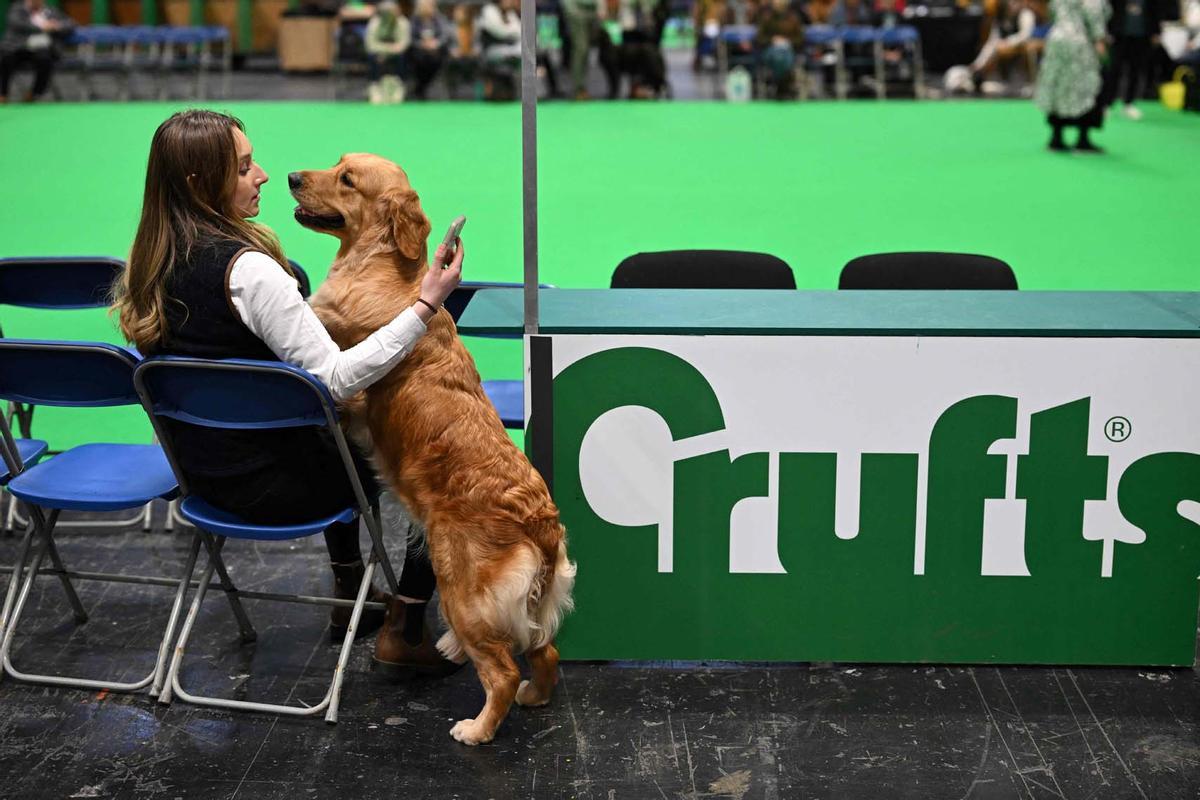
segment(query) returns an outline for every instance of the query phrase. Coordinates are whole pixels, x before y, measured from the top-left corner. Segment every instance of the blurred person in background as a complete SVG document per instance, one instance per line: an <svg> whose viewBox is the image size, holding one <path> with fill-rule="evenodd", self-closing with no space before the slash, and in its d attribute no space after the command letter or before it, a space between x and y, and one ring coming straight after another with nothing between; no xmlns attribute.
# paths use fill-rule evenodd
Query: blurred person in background
<svg viewBox="0 0 1200 800"><path fill-rule="evenodd" d="M1033 37L1039 19L1037 10L1031 0L1000 0L985 42L975 61L970 66L974 83L984 94L993 95L1003 94L1006 88L1004 83L996 80L998 69L1005 69L1014 62L1025 65L1028 77L1031 82L1036 79L1037 59L1043 43Z"/></svg>
<svg viewBox="0 0 1200 800"><path fill-rule="evenodd" d="M478 22L485 73L485 98L499 100L516 98L516 79L520 71L521 49L521 23L519 13L519 0L492 0L481 8Z"/></svg>
<svg viewBox="0 0 1200 800"><path fill-rule="evenodd" d="M795 97L795 68L797 53L801 51L804 39L804 27L800 17L790 4L790 0L774 0L759 13L755 43L760 62L767 71L770 84L776 99L789 99Z"/></svg>
<svg viewBox="0 0 1200 800"><path fill-rule="evenodd" d="M5 31L0 43L0 103L7 102L10 80L15 69L23 63L30 63L34 71L34 82L31 90L26 92L23 99L27 102L40 98L49 87L55 62L58 56L55 39L70 32L74 24L58 10L47 7L43 0L16 0L9 6Z"/></svg>
<svg viewBox="0 0 1200 800"><path fill-rule="evenodd" d="M1141 120L1142 113L1134 104L1144 90L1149 70L1152 48L1159 44L1161 33L1161 16L1159 0L1113 0L1113 7L1108 29L1111 39L1111 59L1106 87L1105 106L1111 105L1119 94L1123 101L1122 115L1132 120Z"/></svg>
<svg viewBox="0 0 1200 800"><path fill-rule="evenodd" d="M479 18L480 37L486 77L485 98L498 100L515 99L518 95L517 86L521 68L521 31L520 0L493 0L482 7ZM545 76L551 96L558 95L557 79L553 66L546 52L538 50L536 60L539 76Z"/></svg>
<svg viewBox="0 0 1200 800"><path fill-rule="evenodd" d="M1046 40L1044 57L1035 92L1035 103L1045 113L1052 128L1052 137L1047 147L1053 151L1062 152L1068 149L1063 138L1064 127L1078 127L1079 135L1075 149L1080 152L1103 153L1102 149L1090 141L1089 129L1101 127L1103 120L1101 91L1102 87L1101 60L1107 53L1106 38L1106 24L1110 11L1107 0L1052 0L1051 13L1054 21Z"/></svg>
<svg viewBox="0 0 1200 800"><path fill-rule="evenodd" d="M417 99L425 99L428 88L442 67L455 37L455 30L449 21L439 13L435 0L417 0L411 22L411 45L408 52L408 57L415 82L414 95Z"/></svg>
<svg viewBox="0 0 1200 800"><path fill-rule="evenodd" d="M717 43L721 26L732 23L734 18L733 11L727 0L695 0L692 7L692 16L695 34L695 47L692 68L694 72L698 72L703 68L705 60L711 60L715 63Z"/></svg>
<svg viewBox="0 0 1200 800"><path fill-rule="evenodd" d="M479 54L476 47L475 34L475 8L467 3L460 3L454 7L452 14L454 30L448 53L448 57L444 67L448 92L451 98L456 97L459 84L473 81L477 73L479 64Z"/></svg>
<svg viewBox="0 0 1200 800"><path fill-rule="evenodd" d="M405 56L411 42L411 30L409 21L400 13L398 4L393 0L383 0L376 7L375 12L369 21L365 33L365 47L369 60L370 92L373 97L380 91L380 84L384 76L393 76L398 80L402 80L406 69Z"/></svg>
<svg viewBox="0 0 1200 800"><path fill-rule="evenodd" d="M629 73L631 81L629 97L633 99L648 99L658 97L666 91L666 66L661 49L661 40L670 8L665 0L618 0L609 4L610 12L619 25L621 36L620 44L615 46L605 32L600 35L608 40L600 42L600 57L608 79L611 99L615 99L619 91L621 73Z"/></svg>

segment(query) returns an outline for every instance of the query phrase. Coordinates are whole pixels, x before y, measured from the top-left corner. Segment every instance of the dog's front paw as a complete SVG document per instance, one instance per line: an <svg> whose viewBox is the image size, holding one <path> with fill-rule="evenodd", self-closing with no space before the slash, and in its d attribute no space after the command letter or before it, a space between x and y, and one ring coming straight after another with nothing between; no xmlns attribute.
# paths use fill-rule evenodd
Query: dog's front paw
<svg viewBox="0 0 1200 800"><path fill-rule="evenodd" d="M520 705L526 707L544 706L549 703L550 698L548 694L545 696L540 695L530 680L523 680L520 684L514 700Z"/></svg>
<svg viewBox="0 0 1200 800"><path fill-rule="evenodd" d="M472 746L491 741L493 736L484 730L484 726L475 719L465 719L459 721L451 730L451 736L461 743Z"/></svg>

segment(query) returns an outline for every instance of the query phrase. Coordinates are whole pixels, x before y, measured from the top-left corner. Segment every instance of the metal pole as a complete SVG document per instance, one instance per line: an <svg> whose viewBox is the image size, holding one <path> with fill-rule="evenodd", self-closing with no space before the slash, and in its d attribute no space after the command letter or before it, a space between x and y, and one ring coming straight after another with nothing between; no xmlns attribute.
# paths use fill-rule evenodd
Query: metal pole
<svg viewBox="0 0 1200 800"><path fill-rule="evenodd" d="M536 0L521 0L521 33L522 55L521 93L522 111L523 238L524 288L524 331L526 335L536 334L538 330L537 194L537 144L536 119L537 85L536 65L537 55L537 13Z"/></svg>

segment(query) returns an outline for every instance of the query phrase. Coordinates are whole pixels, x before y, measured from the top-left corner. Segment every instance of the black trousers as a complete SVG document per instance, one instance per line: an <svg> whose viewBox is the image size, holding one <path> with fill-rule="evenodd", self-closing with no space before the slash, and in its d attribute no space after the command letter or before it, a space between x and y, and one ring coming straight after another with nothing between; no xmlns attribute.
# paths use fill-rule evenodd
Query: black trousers
<svg viewBox="0 0 1200 800"><path fill-rule="evenodd" d="M5 52L0 56L0 96L7 96L12 74L22 63L31 63L35 75L34 84L31 92L34 97L39 97L45 93L49 85L55 60L52 50L47 48L36 50L23 49Z"/></svg>
<svg viewBox="0 0 1200 800"><path fill-rule="evenodd" d="M302 469L292 469L276 464L234 476L188 476L189 489L215 506L256 524L283 524L296 523L333 514L344 508L357 505L352 486L332 438L321 437L317 442L322 451L317 458L308 458ZM419 600L432 598L436 580L423 542L410 540L407 547L404 567L398 579L398 592L404 596ZM334 523L324 533L331 563L354 563L361 560L357 520L353 523ZM351 452L355 468L368 500L377 499L382 490L369 463L351 446Z"/></svg>
<svg viewBox="0 0 1200 800"><path fill-rule="evenodd" d="M440 50L431 50L413 46L407 52L408 57L416 83L415 90L416 97L424 97L428 87L435 78L445 59L444 53Z"/></svg>
<svg viewBox="0 0 1200 800"><path fill-rule="evenodd" d="M1145 86L1151 55L1151 43L1148 37L1117 36L1113 43L1111 60L1109 69L1107 105L1114 102L1119 92L1123 101L1128 104L1138 99ZM1121 92L1122 78L1126 79Z"/></svg>

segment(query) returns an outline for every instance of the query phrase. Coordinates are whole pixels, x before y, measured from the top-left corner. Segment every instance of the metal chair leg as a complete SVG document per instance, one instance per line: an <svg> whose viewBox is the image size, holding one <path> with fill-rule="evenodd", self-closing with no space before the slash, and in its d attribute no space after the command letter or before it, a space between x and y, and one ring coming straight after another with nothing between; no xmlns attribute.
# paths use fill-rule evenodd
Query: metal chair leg
<svg viewBox="0 0 1200 800"><path fill-rule="evenodd" d="M9 672L9 652L17 624L33 584L33 580L48 550L49 538L44 538L37 550L33 560L30 565L29 575L23 583L17 600L3 632L3 638L0 642L0 662L3 666L0 672Z"/></svg>
<svg viewBox="0 0 1200 800"><path fill-rule="evenodd" d="M340 694L348 661L363 608L372 580L374 569L378 561L374 551L368 560L358 592L355 603L340 652L332 683L326 697L328 708L325 718L326 723L336 724L340 703Z"/></svg>
<svg viewBox="0 0 1200 800"><path fill-rule="evenodd" d="M169 704L176 697L185 702L203 706L273 713L291 716L314 716L325 711L325 720L332 724L337 722L341 689L356 631L372 581L375 567L380 560L373 551L364 571L330 686L321 702L311 707L306 707L215 698L189 694L181 685L180 674L183 657L201 607L218 562L211 554L218 554L225 537L218 537L210 547L210 558L200 579L199 585L176 643L170 666L164 679L164 685L158 699L161 704ZM197 536L208 540L212 538L207 532L198 531Z"/></svg>
<svg viewBox="0 0 1200 800"><path fill-rule="evenodd" d="M53 524L57 513L52 511L44 526L39 524L32 527L43 532L43 540L22 584L19 596L3 633L0 656L4 672L19 680L35 683L68 687L130 692L161 684L163 668L171 639L173 635L198 552L199 544L195 541L185 570L176 588L176 597L159 646L154 669L140 680L131 682L119 682L23 672L14 667L11 658L12 641L31 589L46 556L50 556L71 596L75 596L53 542ZM82 611L81 603L77 610Z"/></svg>
<svg viewBox="0 0 1200 800"><path fill-rule="evenodd" d="M226 595L238 623L242 642L249 643L256 640L257 634L242 605L236 588L229 576L220 553L226 541L226 537L214 537L206 531L201 531L210 560L213 564L222 588Z"/></svg>
<svg viewBox="0 0 1200 800"><path fill-rule="evenodd" d="M58 572L58 576L72 608L77 624L85 624L88 620L89 616L66 573L66 569L52 537L57 513L53 512L44 527L48 541L48 552L54 567Z"/></svg>
<svg viewBox="0 0 1200 800"><path fill-rule="evenodd" d="M0 638L8 627L8 622L14 605L26 563L29 557L29 552L34 532L34 527L31 523L27 528L18 549L17 559L14 563L2 608L0 612ZM0 669L0 679L4 673Z"/></svg>
<svg viewBox="0 0 1200 800"><path fill-rule="evenodd" d="M159 704L170 704L179 685L178 675L188 640L206 594L215 568L215 563L210 554L209 559L199 581L199 585L176 643L168 672L164 678L162 688L158 698ZM195 538L202 539L208 535L198 530Z"/></svg>
<svg viewBox="0 0 1200 800"><path fill-rule="evenodd" d="M916 98L920 99L925 96L924 63L921 43L918 38L914 43L914 77L915 89L914 94Z"/></svg>
<svg viewBox="0 0 1200 800"><path fill-rule="evenodd" d="M884 52L882 41L877 38L873 45L873 55L875 76L877 81L876 90L876 97L880 100L886 99L886 72L884 60Z"/></svg>
<svg viewBox="0 0 1200 800"><path fill-rule="evenodd" d="M168 621L167 627L160 645L155 667L154 676L150 691L151 696L159 696L163 688L167 658L189 584L194 571L201 544L201 537L198 531L193 537L187 561L178 587L176 591Z"/></svg>

